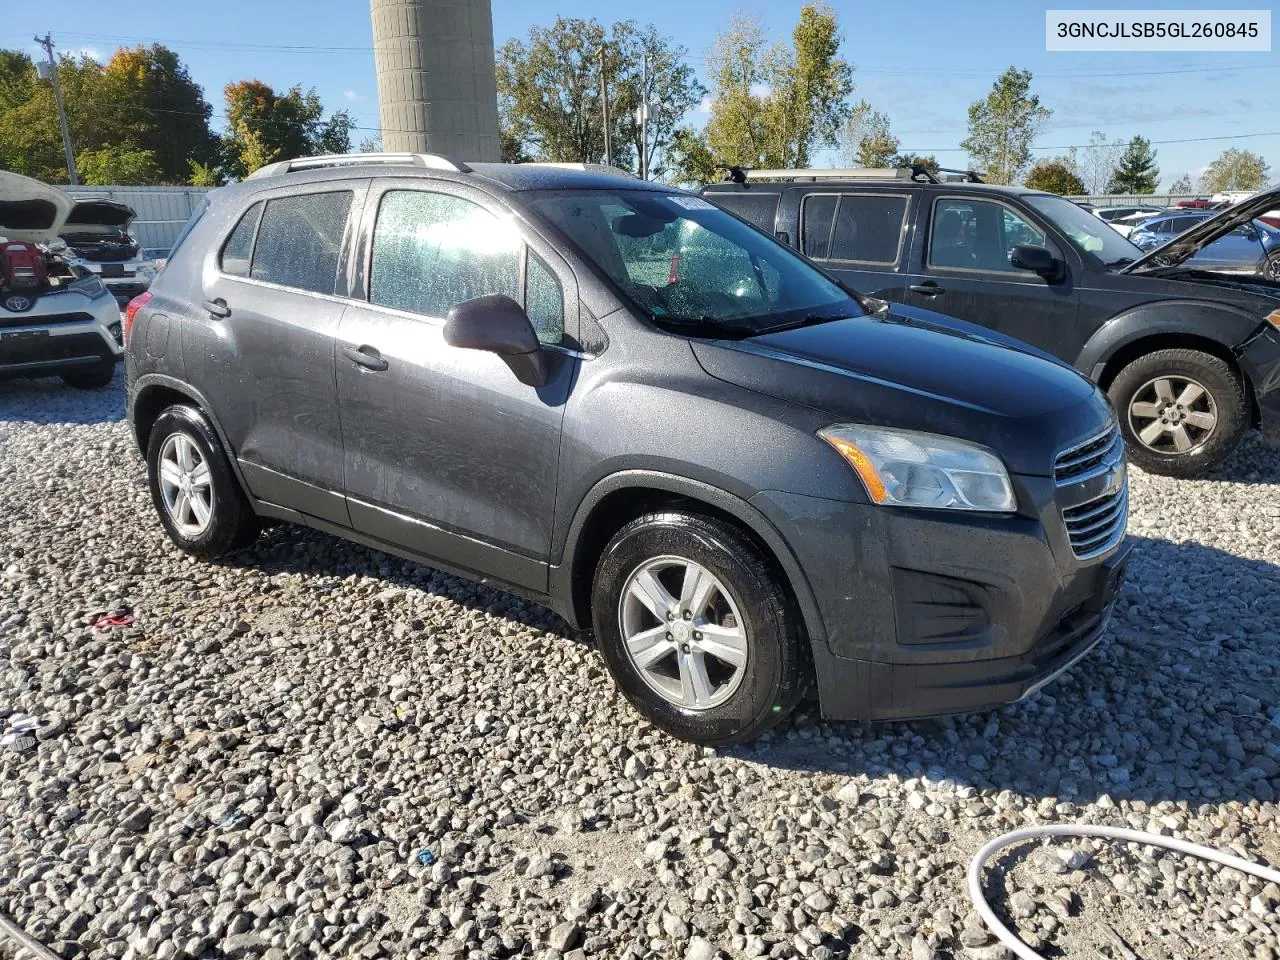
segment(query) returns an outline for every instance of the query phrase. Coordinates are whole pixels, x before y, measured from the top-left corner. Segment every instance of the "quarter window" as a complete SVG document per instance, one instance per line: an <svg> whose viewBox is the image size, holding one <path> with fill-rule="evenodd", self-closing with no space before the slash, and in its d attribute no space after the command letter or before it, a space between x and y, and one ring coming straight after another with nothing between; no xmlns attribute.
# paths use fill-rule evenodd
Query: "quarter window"
<svg viewBox="0 0 1280 960"><path fill-rule="evenodd" d="M831 229L834 218L838 197L834 195L810 195L804 199L802 207L802 232L803 252L812 259L828 259Z"/></svg>
<svg viewBox="0 0 1280 960"><path fill-rule="evenodd" d="M352 198L350 191L292 196L273 199L266 204L253 253L250 275L255 279L332 296L336 291L337 276L342 243Z"/></svg>
<svg viewBox="0 0 1280 960"><path fill-rule="evenodd" d="M530 251L528 255L526 277L526 310L540 341L553 344L561 343L564 331L564 301L562 288L556 277L537 255Z"/></svg>
<svg viewBox="0 0 1280 960"><path fill-rule="evenodd" d="M264 204L260 201L250 207L242 217L224 246L221 256L221 268L223 272L233 276L245 277L249 275L253 249L253 239L258 226Z"/></svg>
<svg viewBox="0 0 1280 960"><path fill-rule="evenodd" d="M374 233L370 297L373 303L443 320L452 306L481 296L502 293L519 301L519 261L522 243L515 228L469 200L443 194L419 191L389 191L382 200Z"/></svg>
<svg viewBox="0 0 1280 960"><path fill-rule="evenodd" d="M906 197L883 195L841 195L830 242L830 259L882 264L897 263L907 205Z"/></svg>
<svg viewBox="0 0 1280 960"><path fill-rule="evenodd" d="M935 267L992 271L1020 274L1029 273L1011 266L1009 258L1014 247L1020 244L1044 245L1046 235L1013 211L997 203L973 199L941 199L935 204L930 235L930 263Z"/></svg>

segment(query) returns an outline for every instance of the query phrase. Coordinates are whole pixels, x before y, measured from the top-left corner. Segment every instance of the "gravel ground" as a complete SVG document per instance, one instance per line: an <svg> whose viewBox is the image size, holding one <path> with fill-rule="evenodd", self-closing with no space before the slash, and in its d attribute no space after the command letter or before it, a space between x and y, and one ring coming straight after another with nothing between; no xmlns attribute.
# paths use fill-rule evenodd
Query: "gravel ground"
<svg viewBox="0 0 1280 960"><path fill-rule="evenodd" d="M551 614L515 598L319 534L281 526L223 566L189 560L162 539L124 423L120 388L84 394L47 381L0 386L0 720L23 710L41 720L35 745L0 748L0 909L65 957L630 957L997 958L1006 955L983 931L964 892L964 866L984 840L1021 825L1052 822L1125 823L1280 864L1280 457L1252 438L1219 475L1197 483L1133 476L1135 556L1110 638L1079 667L1028 702L980 716L871 726L825 724L810 705L759 743L725 752L696 749L648 729L614 692L596 652ZM1051 956L1276 960L1280 890L1155 850L1078 843L1016 849L988 877L991 902ZM137 618L130 628L92 629L93 618L127 603Z"/></svg>

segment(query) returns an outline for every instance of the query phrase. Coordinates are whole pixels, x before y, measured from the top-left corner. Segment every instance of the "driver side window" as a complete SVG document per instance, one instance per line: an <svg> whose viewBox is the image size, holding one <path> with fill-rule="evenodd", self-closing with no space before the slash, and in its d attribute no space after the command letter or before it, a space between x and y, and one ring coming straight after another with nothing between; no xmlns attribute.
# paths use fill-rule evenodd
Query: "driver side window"
<svg viewBox="0 0 1280 960"><path fill-rule="evenodd" d="M942 199L935 202L930 237L929 262L934 267L993 271L1025 275L1030 273L1014 267L1008 260L1013 248L1020 244L1044 245L1045 234L1011 209L993 202L973 199Z"/></svg>

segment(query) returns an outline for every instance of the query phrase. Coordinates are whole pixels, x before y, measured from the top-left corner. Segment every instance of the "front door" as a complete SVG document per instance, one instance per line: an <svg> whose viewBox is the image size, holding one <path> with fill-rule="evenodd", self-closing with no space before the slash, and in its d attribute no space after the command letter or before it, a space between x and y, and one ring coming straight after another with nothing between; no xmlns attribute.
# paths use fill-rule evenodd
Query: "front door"
<svg viewBox="0 0 1280 960"><path fill-rule="evenodd" d="M546 591L563 411L580 360L564 346L567 317L571 335L576 334L577 298L572 272L545 242L481 192L465 186L440 184L426 190L420 180L386 184L370 195L364 219L360 295L369 302L350 305L338 330L337 383L345 450L345 484L353 527L365 534L479 575L538 592ZM451 306L486 294L505 294L524 304L551 359L551 378L542 388L526 387L494 353L451 347L443 338L444 321Z"/></svg>
<svg viewBox="0 0 1280 960"><path fill-rule="evenodd" d="M233 229L204 280L200 322L189 326L193 342L186 345L188 374L196 388L219 399L219 417L249 488L256 497L340 524L349 522L342 490L342 446L334 372L334 344L345 303L336 295L346 255L349 219L356 204L356 191L330 188L323 191L277 195L252 205Z"/></svg>
<svg viewBox="0 0 1280 960"><path fill-rule="evenodd" d="M1021 212L1002 202L970 196L952 197L940 196L934 200L920 262L914 266L914 275L908 278L906 298L910 304L966 320L1022 340L1070 362L1075 359L1079 346L1075 326L1078 310L1078 296L1069 267L1064 278L1052 282L1032 272L1015 268L1008 259L1013 248L1020 244L1045 245L1061 260L1064 252Z"/></svg>

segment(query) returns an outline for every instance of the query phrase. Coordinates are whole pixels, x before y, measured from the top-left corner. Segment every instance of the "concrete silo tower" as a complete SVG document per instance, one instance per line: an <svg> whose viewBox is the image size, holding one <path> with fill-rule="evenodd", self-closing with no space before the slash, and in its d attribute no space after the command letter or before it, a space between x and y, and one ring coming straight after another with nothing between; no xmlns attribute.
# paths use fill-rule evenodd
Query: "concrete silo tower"
<svg viewBox="0 0 1280 960"><path fill-rule="evenodd" d="M384 150L439 153L467 161L498 161L500 156L491 0L370 0Z"/></svg>

